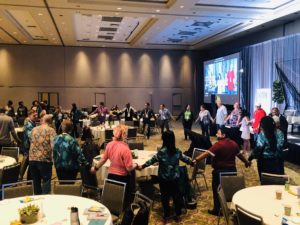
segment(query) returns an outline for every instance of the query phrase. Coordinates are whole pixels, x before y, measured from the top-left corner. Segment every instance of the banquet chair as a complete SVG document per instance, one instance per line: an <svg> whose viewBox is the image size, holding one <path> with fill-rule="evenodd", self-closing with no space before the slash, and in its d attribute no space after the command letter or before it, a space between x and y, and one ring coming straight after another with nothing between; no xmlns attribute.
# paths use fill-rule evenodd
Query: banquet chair
<svg viewBox="0 0 300 225"><path fill-rule="evenodd" d="M261 216L254 214L246 210L238 205L236 205L236 211L238 223L240 225L262 225L264 224L263 219Z"/></svg>
<svg viewBox="0 0 300 225"><path fill-rule="evenodd" d="M220 175L220 185L221 185L225 195L226 199L227 202L231 202L232 200L233 195L238 191L245 188L245 180L243 175L238 175L237 172L221 172Z"/></svg>
<svg viewBox="0 0 300 225"><path fill-rule="evenodd" d="M282 175L267 173L261 173L261 185L283 185L287 182L290 182L290 179L288 175Z"/></svg>
<svg viewBox="0 0 300 225"><path fill-rule="evenodd" d="M233 212L228 207L225 195L223 189L221 185L219 185L217 192L218 193L218 197L220 204L221 208L224 218L226 225L232 225L237 224L236 218ZM218 225L219 225L220 221L220 217L221 211L219 212L218 221Z"/></svg>
<svg viewBox="0 0 300 225"><path fill-rule="evenodd" d="M9 156L14 158L16 161L17 163L19 160L19 147L2 147L1 155Z"/></svg>
<svg viewBox="0 0 300 225"><path fill-rule="evenodd" d="M99 201L101 196L101 189L98 185L96 174L94 174L90 173L88 168L86 166L82 165L80 167L80 173L82 181L82 196L86 197Z"/></svg>
<svg viewBox="0 0 300 225"><path fill-rule="evenodd" d="M127 140L136 139L137 137L137 128L136 127L134 128L130 128L128 129Z"/></svg>
<svg viewBox="0 0 300 225"><path fill-rule="evenodd" d="M78 196L82 196L82 182L77 180L65 180L61 181L59 180L55 180L54 183L53 190L53 194L71 195Z"/></svg>
<svg viewBox="0 0 300 225"><path fill-rule="evenodd" d="M110 141L112 141L113 137L113 130L111 129L105 129L105 141L106 143Z"/></svg>
<svg viewBox="0 0 300 225"><path fill-rule="evenodd" d="M193 185L195 191L197 186L198 192L200 192L200 188L199 185L197 181L198 175L202 176L204 180L206 188L208 191L207 180L206 182L205 172L206 162L206 158L203 159L197 162L193 168L192 175L190 180ZM192 161L193 160L198 156L204 152L206 151L206 150L195 148L194 149L192 157Z"/></svg>
<svg viewBox="0 0 300 225"><path fill-rule="evenodd" d="M140 150L144 150L144 143L142 142L129 142L128 145L130 149L131 150L135 150L136 149Z"/></svg>
<svg viewBox="0 0 300 225"><path fill-rule="evenodd" d="M12 165L3 167L1 177L0 183L0 187L5 184L14 183L18 181L19 180L20 164L21 163L17 163Z"/></svg>
<svg viewBox="0 0 300 225"><path fill-rule="evenodd" d="M30 196L34 194L33 189L33 181L31 180L27 180L29 181L22 181L13 183L5 184L2 185L2 198L3 200L6 199L25 196Z"/></svg>
<svg viewBox="0 0 300 225"><path fill-rule="evenodd" d="M126 183L124 183L109 179L105 179L104 184L104 185L100 202L106 206L108 208L112 215L112 219L114 224L118 223L120 221L120 217L123 211L124 207L125 192L126 188Z"/></svg>
<svg viewBox="0 0 300 225"><path fill-rule="evenodd" d="M147 214L148 212L148 218L147 218L149 222L152 206L153 208L153 201L146 196L142 194L138 191L135 194L134 199L133 203L134 201L134 203L143 202L146 204L148 210Z"/></svg>

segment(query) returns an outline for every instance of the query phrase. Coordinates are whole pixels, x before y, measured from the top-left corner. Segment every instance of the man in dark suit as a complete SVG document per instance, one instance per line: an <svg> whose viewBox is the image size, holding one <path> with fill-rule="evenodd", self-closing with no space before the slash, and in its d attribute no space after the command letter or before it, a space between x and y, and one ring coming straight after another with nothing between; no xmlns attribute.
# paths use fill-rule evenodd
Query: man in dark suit
<svg viewBox="0 0 300 225"><path fill-rule="evenodd" d="M143 117L143 133L145 132L146 124L147 126L147 133L146 135L148 140L150 136L150 119L153 118L155 119L155 115L153 111L150 107L150 105L148 101L145 105L145 108L142 110L141 115L142 119Z"/></svg>

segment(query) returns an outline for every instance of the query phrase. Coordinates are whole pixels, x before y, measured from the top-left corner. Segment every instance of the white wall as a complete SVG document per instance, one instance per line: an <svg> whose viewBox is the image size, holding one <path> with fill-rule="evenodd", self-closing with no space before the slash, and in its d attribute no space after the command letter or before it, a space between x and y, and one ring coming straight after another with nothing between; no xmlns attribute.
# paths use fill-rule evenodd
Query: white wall
<svg viewBox="0 0 300 225"><path fill-rule="evenodd" d="M76 102L79 107L85 107L95 103L95 93L106 93L106 104L110 107L114 104L121 106L128 102L138 109L142 108L145 102L150 100L151 94L154 109L158 109L160 103L165 103L171 110L172 97L172 93L182 93L183 97L183 105L189 103L194 105L193 74L193 60L190 52L180 51L150 50L125 49L88 48L66 47L0 45L0 105L5 105L8 99L13 100L16 108L18 101L23 100L27 106L31 105L32 100L37 99L38 92L59 92L60 98L60 104L65 108L70 108L71 102Z"/></svg>

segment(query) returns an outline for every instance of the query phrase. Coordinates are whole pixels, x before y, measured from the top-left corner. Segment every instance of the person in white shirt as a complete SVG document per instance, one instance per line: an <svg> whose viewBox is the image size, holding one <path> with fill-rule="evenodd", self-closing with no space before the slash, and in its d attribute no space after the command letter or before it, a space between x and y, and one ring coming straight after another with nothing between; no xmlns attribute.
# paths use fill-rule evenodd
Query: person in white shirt
<svg viewBox="0 0 300 225"><path fill-rule="evenodd" d="M221 100L217 100L216 105L217 103L218 108L215 120L217 126L217 130L219 130L219 129L224 127L225 125L225 121L227 117L227 111L226 107L222 104Z"/></svg>
<svg viewBox="0 0 300 225"><path fill-rule="evenodd" d="M210 112L207 110L206 109L205 105L201 105L199 115L195 122L196 124L198 121L201 127L202 133L203 136L207 136L208 137L209 135L208 130L209 132L210 122L213 122L213 118L211 116Z"/></svg>

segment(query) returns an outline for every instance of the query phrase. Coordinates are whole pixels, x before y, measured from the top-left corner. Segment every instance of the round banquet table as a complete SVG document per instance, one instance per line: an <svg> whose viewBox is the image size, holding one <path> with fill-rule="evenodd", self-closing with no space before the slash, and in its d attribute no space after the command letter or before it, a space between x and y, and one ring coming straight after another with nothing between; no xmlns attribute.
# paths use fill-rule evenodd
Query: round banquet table
<svg viewBox="0 0 300 225"><path fill-rule="evenodd" d="M153 156L156 154L156 151L140 150L133 150L138 157L137 159L133 159L133 163L137 163L138 165L142 165ZM158 174L158 165L152 165L140 171L136 170L136 177L148 176L153 175L157 176ZM108 173L108 169L110 165L110 161L108 159L105 164L97 171L97 178L100 183L101 184L102 184ZM100 156L95 157L93 162L94 162L95 165L100 159L102 155L98 155Z"/></svg>
<svg viewBox="0 0 300 225"><path fill-rule="evenodd" d="M40 209L40 220L32 225L70 225L70 207L77 207L79 216L80 224L83 225L89 225L88 215L84 212L87 212L87 209L93 206L100 207L102 216L101 221L103 221L103 225L112 225L112 219L111 215L109 211L105 206L98 202L87 198L80 197L68 195L39 195L37 196L31 196L34 200L30 202L26 203L21 203L21 200L24 200L24 197L2 200L4 201L0 201L0 213L1 211L0 224L3 225L9 225L11 221L15 220L19 220L18 209L26 206L29 204L33 204L37 205Z"/></svg>
<svg viewBox="0 0 300 225"><path fill-rule="evenodd" d="M235 208L236 204L240 206L250 212L258 215L263 218L264 224L271 225L281 225L282 216L289 220L289 225L300 224L300 217L297 216L296 213L300 213L300 200L294 195L285 191L284 185L261 185L263 186L258 186L246 188L241 190L234 194L232 202L231 208ZM284 204L288 204L292 206L291 216L284 216ZM276 197L276 190L282 190L282 199L277 201ZM296 186L290 186L291 190L295 193L297 193Z"/></svg>
<svg viewBox="0 0 300 225"><path fill-rule="evenodd" d="M4 169L3 168L3 167L12 165L16 163L16 161L13 157L2 155L0 155L0 170Z"/></svg>

